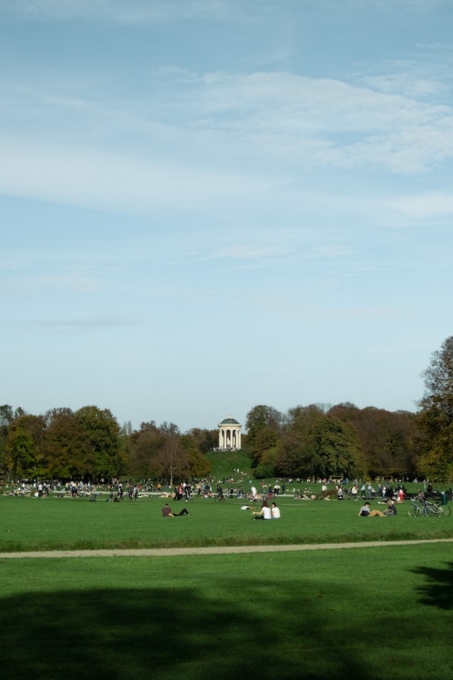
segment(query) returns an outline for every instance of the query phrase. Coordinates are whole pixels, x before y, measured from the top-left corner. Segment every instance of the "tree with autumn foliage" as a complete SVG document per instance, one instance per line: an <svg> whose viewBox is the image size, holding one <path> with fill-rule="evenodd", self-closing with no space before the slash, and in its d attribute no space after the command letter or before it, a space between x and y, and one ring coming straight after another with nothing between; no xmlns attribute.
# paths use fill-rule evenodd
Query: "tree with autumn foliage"
<svg viewBox="0 0 453 680"><path fill-rule="evenodd" d="M197 444L197 437L193 430L188 433L181 436L180 443L182 448L188 456L189 474L192 479L201 479L207 477L211 472L211 465L200 450Z"/></svg>
<svg viewBox="0 0 453 680"><path fill-rule="evenodd" d="M87 429L82 427L82 422L75 412L68 408L55 408L48 411L45 415L45 429L43 433L44 451L46 462L46 474L53 478L67 479L92 478L96 477L96 457Z"/></svg>
<svg viewBox="0 0 453 680"><path fill-rule="evenodd" d="M422 436L418 428L416 420L416 414L405 411L392 412L371 406L361 409L350 403L343 403L332 407L327 413L353 426L357 433L369 476L373 478L379 476L397 476L416 475L416 466L419 455Z"/></svg>
<svg viewBox="0 0 453 680"><path fill-rule="evenodd" d="M277 472L283 475L294 476L303 476L326 477L334 476L357 477L361 476L365 470L365 462L363 458L357 433L353 426L335 417L325 413L323 408L317 405L311 405L307 407L297 407L288 413L286 432L281 441L275 463Z"/></svg>
<svg viewBox="0 0 453 680"><path fill-rule="evenodd" d="M451 481L453 474L453 336L446 339L439 350L433 353L429 367L424 371L425 393L419 404L420 408L418 415L418 426L425 436L422 447L422 454L418 463L418 469L422 475L432 480Z"/></svg>
<svg viewBox="0 0 453 680"><path fill-rule="evenodd" d="M260 465L265 454L276 447L280 437L282 429L283 417L281 413L271 406L263 405L257 405L250 410L246 418L247 440L247 447L252 457L252 463L255 468Z"/></svg>

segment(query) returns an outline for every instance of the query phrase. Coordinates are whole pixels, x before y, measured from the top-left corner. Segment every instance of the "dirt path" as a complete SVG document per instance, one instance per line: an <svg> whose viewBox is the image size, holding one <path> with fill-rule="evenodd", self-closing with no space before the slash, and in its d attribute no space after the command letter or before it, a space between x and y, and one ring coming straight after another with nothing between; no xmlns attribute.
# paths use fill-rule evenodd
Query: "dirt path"
<svg viewBox="0 0 453 680"><path fill-rule="evenodd" d="M411 545L442 543L453 543L453 538L446 539L436 539L397 541L371 541L367 542L287 545L272 545L213 547L154 549L114 549L58 551L0 553L0 559L47 558L74 558L97 557L160 557L194 555L237 554L271 552L283 552L350 549L355 548L374 548Z"/></svg>

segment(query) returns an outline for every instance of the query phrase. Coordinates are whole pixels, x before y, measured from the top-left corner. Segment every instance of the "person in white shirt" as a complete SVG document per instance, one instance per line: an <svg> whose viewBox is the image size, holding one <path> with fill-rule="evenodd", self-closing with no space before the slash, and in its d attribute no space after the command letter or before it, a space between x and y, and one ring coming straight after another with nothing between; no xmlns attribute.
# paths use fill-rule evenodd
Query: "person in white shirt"
<svg viewBox="0 0 453 680"><path fill-rule="evenodd" d="M272 519L280 519L281 516L279 507L277 506L275 502L273 502L271 506L271 515Z"/></svg>
<svg viewBox="0 0 453 680"><path fill-rule="evenodd" d="M264 501L260 512L255 512L253 513L254 517L253 519L258 520L268 520L272 519L271 510L268 505L267 501Z"/></svg>

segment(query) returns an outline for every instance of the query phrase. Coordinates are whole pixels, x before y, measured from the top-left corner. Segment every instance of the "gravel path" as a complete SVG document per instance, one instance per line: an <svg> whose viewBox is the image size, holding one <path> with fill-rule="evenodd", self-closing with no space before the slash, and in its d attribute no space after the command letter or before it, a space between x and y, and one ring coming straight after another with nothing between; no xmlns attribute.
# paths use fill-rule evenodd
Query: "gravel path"
<svg viewBox="0 0 453 680"><path fill-rule="evenodd" d="M371 548L441 543L453 543L453 538L446 539L436 539L396 541L377 541L346 543L311 544L291 545L268 545L246 546L179 548L161 549L113 549L61 551L24 552L0 553L0 559L47 558L73 558L96 557L160 557L192 555L239 554L249 553L305 551L322 550L335 550L359 548Z"/></svg>

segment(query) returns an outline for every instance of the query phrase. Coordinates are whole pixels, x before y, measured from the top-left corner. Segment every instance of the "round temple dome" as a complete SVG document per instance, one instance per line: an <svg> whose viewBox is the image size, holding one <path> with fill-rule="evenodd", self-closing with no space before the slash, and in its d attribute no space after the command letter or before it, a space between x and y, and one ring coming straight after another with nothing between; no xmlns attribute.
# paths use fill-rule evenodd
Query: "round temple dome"
<svg viewBox="0 0 453 680"><path fill-rule="evenodd" d="M239 425L239 422L233 418L232 417L228 417L221 422L220 425Z"/></svg>

